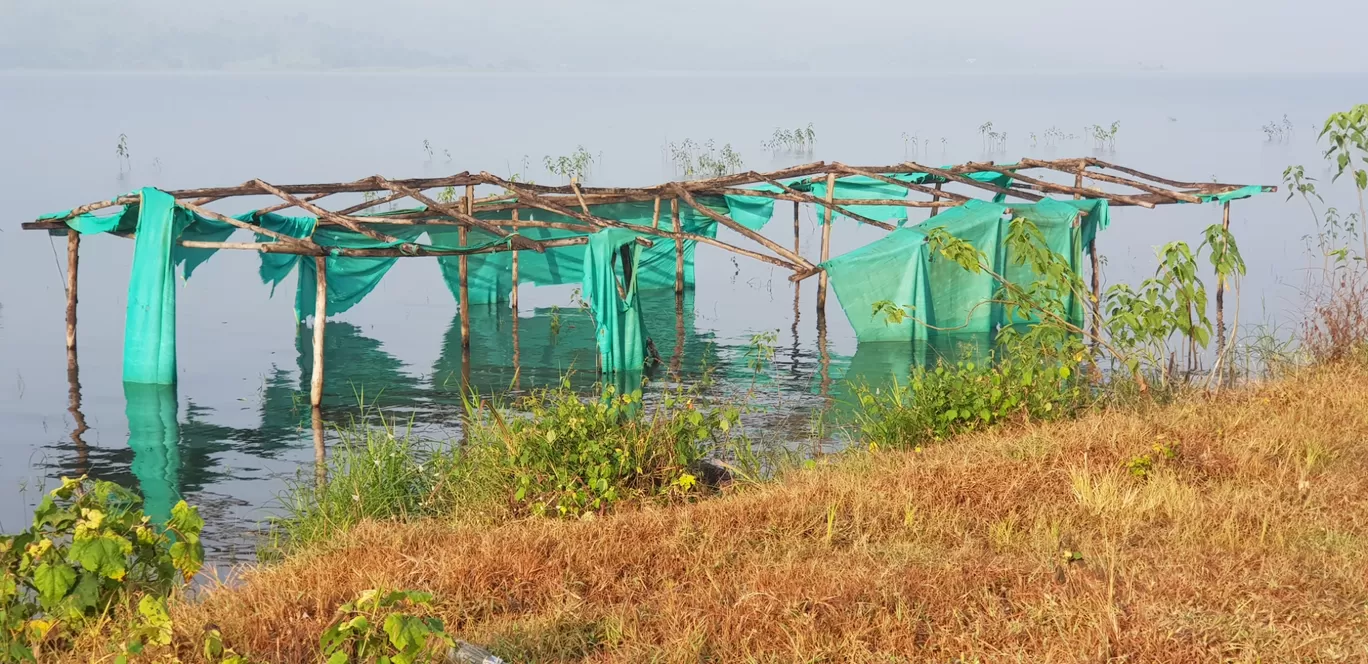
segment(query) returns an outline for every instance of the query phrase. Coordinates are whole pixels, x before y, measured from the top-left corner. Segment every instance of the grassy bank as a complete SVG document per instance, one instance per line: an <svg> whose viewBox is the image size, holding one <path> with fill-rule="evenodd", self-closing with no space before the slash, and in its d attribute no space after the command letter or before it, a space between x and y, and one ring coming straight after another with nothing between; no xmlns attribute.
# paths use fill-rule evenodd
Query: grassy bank
<svg viewBox="0 0 1368 664"><path fill-rule="evenodd" d="M612 516L575 520L525 518L490 527L454 526L439 520L363 524L335 543L244 574L238 585L211 590L200 601L172 603L181 658L193 661L208 626L220 628L225 643L261 662L316 662L320 635L340 605L370 587L430 590L449 631L513 661L1303 661L1368 658L1368 441L1368 371L1358 365L1321 366L1269 384L1138 411L1104 411L1073 420L971 433L915 452L860 454L713 500L624 511Z"/></svg>

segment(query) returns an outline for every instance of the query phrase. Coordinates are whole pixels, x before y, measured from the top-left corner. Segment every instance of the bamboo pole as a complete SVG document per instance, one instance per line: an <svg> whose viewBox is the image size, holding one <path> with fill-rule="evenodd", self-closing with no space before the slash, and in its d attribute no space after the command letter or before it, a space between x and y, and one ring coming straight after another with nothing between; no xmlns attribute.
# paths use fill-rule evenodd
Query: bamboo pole
<svg viewBox="0 0 1368 664"><path fill-rule="evenodd" d="M825 206L824 211L824 222L822 230L822 236L820 253L822 264L830 258L830 243L832 223L832 211L830 206ZM828 275L825 269L822 269L820 274L817 297L817 309L819 318L824 319L828 285ZM828 202L833 198L835 174L828 173L826 181L826 194ZM824 320L820 324L824 325Z"/></svg>
<svg viewBox="0 0 1368 664"><path fill-rule="evenodd" d="M794 201L793 206L793 216L794 252L796 254L801 255L800 236L800 207L801 203Z"/></svg>
<svg viewBox="0 0 1368 664"><path fill-rule="evenodd" d="M652 228L659 229L660 223L661 201L661 197L657 196L654 199L654 204L652 222Z"/></svg>
<svg viewBox="0 0 1368 664"><path fill-rule="evenodd" d="M675 291L678 296L684 292L684 239L678 198L671 198L671 212L672 228L674 232L675 254Z"/></svg>
<svg viewBox="0 0 1368 664"><path fill-rule="evenodd" d="M468 281L468 257L462 254L458 259L458 285L460 304L461 343L463 350L468 350L470 346L470 311ZM467 185L464 201L465 212L468 216L473 209L474 185ZM458 243L461 248L467 247L468 237L468 227L459 227L458 232Z"/></svg>
<svg viewBox="0 0 1368 664"><path fill-rule="evenodd" d="M313 358L311 388L311 406L316 409L321 406L324 382L324 350L325 328L327 316L327 270L326 257L320 256L315 258L316 274L316 298L315 317L313 335Z"/></svg>
<svg viewBox="0 0 1368 664"><path fill-rule="evenodd" d="M77 315L78 293L78 276L80 235L75 229L68 229L67 234L68 246L67 251L66 326L66 347L68 351L74 351L77 346Z"/></svg>
<svg viewBox="0 0 1368 664"><path fill-rule="evenodd" d="M934 187L935 194L933 194L933 202L939 202L943 193L943 182L937 182ZM940 211L939 207L933 208L929 216L932 217L937 216Z"/></svg>
<svg viewBox="0 0 1368 664"><path fill-rule="evenodd" d="M1224 311L1224 301L1225 281L1220 274L1217 275L1216 304L1217 352L1217 358L1223 357L1226 343L1225 334ZM1223 216L1222 225L1224 230L1228 232L1230 225L1230 201L1226 201L1223 206Z"/></svg>
<svg viewBox="0 0 1368 664"><path fill-rule="evenodd" d="M519 289L519 251L515 248L511 248L511 278L510 307L513 312L513 323L516 333ZM516 207L512 210L511 217L514 222L518 221L519 213Z"/></svg>

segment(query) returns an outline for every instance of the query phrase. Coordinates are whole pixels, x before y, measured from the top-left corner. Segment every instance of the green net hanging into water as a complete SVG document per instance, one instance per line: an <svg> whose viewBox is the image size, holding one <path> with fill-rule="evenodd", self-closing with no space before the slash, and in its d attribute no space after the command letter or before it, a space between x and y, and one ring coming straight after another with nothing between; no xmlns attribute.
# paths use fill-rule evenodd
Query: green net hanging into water
<svg viewBox="0 0 1368 664"><path fill-rule="evenodd" d="M86 213L66 220L67 226L81 233L136 233L125 330L124 380L131 383L168 385L176 383L175 312L176 308L175 267L181 265L186 279L217 250L181 247L180 240L225 242L238 228L197 214L176 204L172 196L151 187L132 192L139 201L104 215ZM247 213L234 219L292 237L309 237L322 246L344 249L383 248L411 242L430 249L458 250L457 228L448 224L374 224L372 228L399 241L380 241L339 227L319 227L316 218ZM397 259L393 257L355 257L327 256L327 311L330 316L347 311L373 291ZM520 282L533 285L584 283L593 276L584 263L591 254L580 245L548 249L545 253L519 251ZM470 304L505 302L511 293L511 252L468 254ZM315 312L316 264L309 257L262 252L259 277L273 288L297 269L295 306L297 318ZM675 240L645 233L654 245L637 253L633 278L634 289L672 288L675 282ZM700 197L698 203L720 214L731 215L744 225L759 229L772 216L774 200L747 196ZM640 226L655 226L666 233L674 230L668 205L657 216L654 201L589 206L592 215ZM717 223L692 207L680 206L682 232L715 238ZM599 235L561 229L524 227L520 233L533 239L546 240ZM477 229L470 232L465 250L473 252L509 241ZM440 258L444 278L453 294L459 293L456 256ZM693 286L695 240L684 241L684 286ZM536 210L525 210L523 219L584 225L575 219ZM511 210L477 215L494 222L511 220ZM610 334L640 333L639 326L616 325ZM611 371L627 368L619 362L604 358L603 367ZM613 339L613 348L631 349L632 339ZM258 243L272 240L258 233ZM65 212L43 218L66 218ZM426 234L430 245L418 242ZM633 358L632 352L614 356Z"/></svg>
<svg viewBox="0 0 1368 664"><path fill-rule="evenodd" d="M1083 252L1098 230L1109 225L1109 210L1106 200L1063 201L1048 199L1035 204L1003 204L976 200L950 209L920 225L901 228L864 247L836 257L823 264L837 296L860 341L925 341L939 334L990 334L1007 323L1004 306L990 302L1000 285L988 273L971 273L949 259L935 255L927 243L927 230L941 227L984 253L987 264L1010 281L1021 283L1034 279L1029 267L1012 265L1013 258L1003 243L1011 220L1019 216L1037 224L1050 250L1064 257L1075 272L1080 271ZM925 325L909 318L895 324L882 315L874 315L874 304L883 301L911 308L911 315ZM1070 303L1069 314L1074 323L1082 323L1083 302ZM1080 211L1084 212L1080 224L1073 225Z"/></svg>

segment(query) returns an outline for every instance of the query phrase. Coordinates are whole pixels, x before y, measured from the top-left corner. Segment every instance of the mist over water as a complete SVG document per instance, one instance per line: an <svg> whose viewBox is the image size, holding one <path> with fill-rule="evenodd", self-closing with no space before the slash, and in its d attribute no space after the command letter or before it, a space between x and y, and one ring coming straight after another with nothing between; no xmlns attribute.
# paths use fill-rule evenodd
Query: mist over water
<svg viewBox="0 0 1368 664"><path fill-rule="evenodd" d="M0 104L11 131L0 133L0 172L8 186L0 253L0 531L17 530L55 477L85 472L139 488L141 478L162 478L161 490L203 506L216 563L247 559L254 553L246 533L263 519L285 480L314 461L308 413L309 331L294 320L292 277L275 290L259 282L256 253L220 251L178 291L179 385L172 391L127 395L119 378L132 243L115 237L86 237L81 248L79 348L82 413L89 428L73 441L64 345L64 240L18 229L23 221L144 186L175 188L233 184L254 178L279 183L349 180L378 173L397 178L483 170L556 183L541 163L582 146L597 158L589 184L643 185L674 178L665 146L687 139L729 144L757 171L821 159L866 165L1085 156L1097 149L1083 127L1120 121L1115 150L1102 158L1174 179L1280 185L1283 168L1299 162L1324 184L1331 179L1314 142L1320 120L1361 100L1368 76L1185 76L1151 73L1122 76L847 76L803 74L549 75L535 74L0 74ZM749 421L752 433L803 445L810 416L853 379L881 380L909 365L910 351L858 345L834 296L828 306L825 369L814 323L815 278L801 283L795 327L795 293L784 272L713 248L699 247L696 290L686 300L685 338L678 342L673 293L644 293L650 333L668 363L677 351L687 374L715 366L718 394L752 397L767 408ZM328 419L346 423L360 401L411 422L420 436L456 436L461 368L455 306L434 260L401 260L367 300L327 325ZM1278 192L1233 204L1233 228L1250 271L1237 295L1227 295L1227 312L1238 308L1241 321L1280 324L1289 332L1302 313L1296 288L1307 264L1304 237L1315 230L1304 205ZM580 386L594 381L591 333L563 287L522 289L518 389L551 383L573 368ZM1153 271L1155 247L1175 239L1200 244L1200 230L1221 220L1218 205L1115 209L1112 226L1098 237L1106 282L1137 281ZM510 314L504 306L474 310L470 378L486 394L512 386ZM760 146L777 129L810 124L818 134L813 155L775 155ZM751 334L779 331L777 356L767 375L756 379L744 357ZM833 256L881 238L882 231L839 222L834 231ZM765 234L787 246L793 242L792 207L781 202ZM820 234L811 210L804 208L799 226L804 255L815 258ZM987 152L978 127L988 121L1005 136L1006 149ZM1329 205L1354 208L1350 189L1321 184ZM1287 117L1293 131L1272 143L1259 128ZM550 334L551 306L566 320L559 334ZM216 209L233 214L265 199L252 199ZM126 164L114 152L122 133L131 155ZM719 238L744 247L746 241L723 228ZM1066 138L1045 140L1052 127Z"/></svg>

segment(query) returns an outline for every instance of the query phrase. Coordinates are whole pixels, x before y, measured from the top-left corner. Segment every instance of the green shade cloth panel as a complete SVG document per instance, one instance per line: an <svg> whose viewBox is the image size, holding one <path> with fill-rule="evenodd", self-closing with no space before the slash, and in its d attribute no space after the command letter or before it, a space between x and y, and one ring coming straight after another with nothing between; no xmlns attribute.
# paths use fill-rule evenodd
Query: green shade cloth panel
<svg viewBox="0 0 1368 664"><path fill-rule="evenodd" d="M327 272L327 296L326 311L329 316L340 314L352 308L374 289L399 257L354 257L330 256L325 259ZM342 248L387 248L415 241L426 231L426 227L418 226L373 224L369 227L376 231L395 238L397 242L381 241L343 229L332 227L316 228L312 240L321 245ZM315 261L306 257L299 261L295 303L296 315L300 319L315 312L317 292L317 269Z"/></svg>
<svg viewBox="0 0 1368 664"><path fill-rule="evenodd" d="M1205 202L1210 202L1225 203L1234 200L1244 199L1264 193L1262 185L1250 185L1238 188L1229 192L1218 194L1199 194L1198 196Z"/></svg>
<svg viewBox="0 0 1368 664"><path fill-rule="evenodd" d="M131 275L129 280L124 343L123 378L124 382L168 385L176 382L176 295L172 249L183 229L191 223L193 216L175 205L173 197L156 189L146 188L139 191L140 203L125 211L124 215L137 214L136 233Z"/></svg>
<svg viewBox="0 0 1368 664"><path fill-rule="evenodd" d="M527 250L519 251L519 285L544 285L580 284L585 278L583 246L549 248L543 253ZM511 251L467 256L470 304L489 304L508 301L511 290ZM654 244L641 252L636 280L639 290L673 289L675 280L675 240L642 233ZM589 212L594 216L647 227L653 226L654 201L590 205ZM772 216L773 200L764 199L768 206L740 200L734 210L721 197L701 197L698 202L713 211L724 215L739 209L747 211L742 216L754 225L760 217ZM717 223L688 205L680 205L680 219L683 232L716 238ZM537 240L550 240L580 237L586 234L573 230L533 227L519 228L520 235ZM458 256L438 258L445 282L453 296L459 299ZM556 223L583 224L575 219L544 210L520 210L520 219ZM450 226L428 226L428 232L434 244L456 247L458 230ZM684 244L685 269L684 278L686 287L693 287L696 241L686 240ZM659 229L673 231L668 201L662 201ZM511 211L476 213L478 218L495 222L511 220ZM471 229L467 240L473 244L490 240L493 236L485 231Z"/></svg>
<svg viewBox="0 0 1368 664"><path fill-rule="evenodd" d="M147 384L124 382L129 436L129 446L133 453L131 471L137 479L144 502L144 511L155 523L164 523L169 519L172 507L180 500L179 487L180 464L177 389L172 385Z"/></svg>
<svg viewBox="0 0 1368 664"><path fill-rule="evenodd" d="M942 227L981 250L994 270L1013 282L1027 282L1035 277L1028 266L1014 266L1004 243L1011 219L1022 216L1038 225L1050 249L1066 258L1074 272L1080 271L1085 239L1093 237L1110 213L1105 201L1091 200L1067 201L1046 200L1036 204L1010 205L976 200L946 211L921 225L901 228L868 245L823 263L835 292L860 341L933 341L943 334L992 334L1005 325L1030 321L1008 321L1004 307L990 302L999 285L986 273L973 274L931 252L926 242L928 230ZM912 307L911 315L926 324L908 318L896 325L873 313L873 304L885 300ZM1073 323L1082 324L1082 302L1070 302L1069 317ZM1085 212L1078 227L1073 223L1079 211Z"/></svg>
<svg viewBox="0 0 1368 664"><path fill-rule="evenodd" d="M634 241L639 235L629 230L612 228L592 234L583 250L583 297L589 303L594 315L597 345L603 373L640 372L644 364L644 328L637 286L637 275L643 248ZM627 246L631 257L630 278L624 275L629 266L622 264L620 248Z"/></svg>

